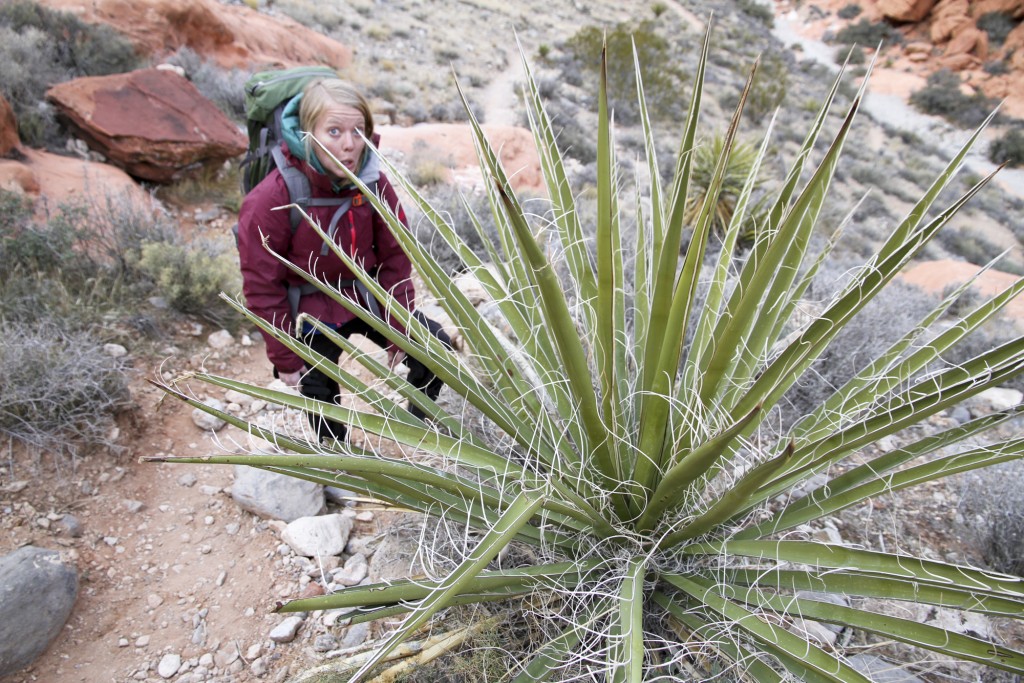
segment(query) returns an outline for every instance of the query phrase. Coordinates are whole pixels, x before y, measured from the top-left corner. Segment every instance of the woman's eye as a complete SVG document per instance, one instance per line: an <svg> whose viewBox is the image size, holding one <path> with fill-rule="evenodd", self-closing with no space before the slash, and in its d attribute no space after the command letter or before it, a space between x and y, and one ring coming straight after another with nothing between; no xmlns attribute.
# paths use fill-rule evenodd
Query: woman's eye
<svg viewBox="0 0 1024 683"><path fill-rule="evenodd" d="M337 136L341 134L341 132L340 128L334 127L328 129L328 134L332 136Z"/></svg>

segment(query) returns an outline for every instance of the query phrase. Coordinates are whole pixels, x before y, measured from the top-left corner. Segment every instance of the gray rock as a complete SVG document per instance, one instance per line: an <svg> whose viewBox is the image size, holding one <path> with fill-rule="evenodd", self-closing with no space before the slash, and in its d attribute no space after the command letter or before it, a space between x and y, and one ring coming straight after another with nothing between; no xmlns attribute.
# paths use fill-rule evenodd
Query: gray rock
<svg viewBox="0 0 1024 683"><path fill-rule="evenodd" d="M967 408L961 405L957 405L950 411L950 417L959 424L963 424L971 420L971 413Z"/></svg>
<svg viewBox="0 0 1024 683"><path fill-rule="evenodd" d="M181 665L181 655L173 653L168 653L162 657L157 667L157 672L163 679L169 679L176 675Z"/></svg>
<svg viewBox="0 0 1024 683"><path fill-rule="evenodd" d="M332 635L328 633L319 635L315 640L313 647L314 651L319 652L327 652L338 648L338 640Z"/></svg>
<svg viewBox="0 0 1024 683"><path fill-rule="evenodd" d="M41 655L61 631L74 606L78 590L78 576L75 568L62 562L58 552L26 545L0 559L0 677L19 670L30 664Z"/></svg>
<svg viewBox="0 0 1024 683"><path fill-rule="evenodd" d="M295 553L307 557L320 557L341 554L344 550L354 522L345 515L333 514L334 515L315 516L299 518L289 523L282 533L282 538Z"/></svg>
<svg viewBox="0 0 1024 683"><path fill-rule="evenodd" d="M354 625L348 628L340 644L341 648L345 649L352 648L362 645L369 635L370 629L370 622L364 622Z"/></svg>
<svg viewBox="0 0 1024 683"><path fill-rule="evenodd" d="M64 531L72 538L77 538L81 537L83 530L81 522L73 515L68 514L63 516L59 522L59 524Z"/></svg>
<svg viewBox="0 0 1024 683"><path fill-rule="evenodd" d="M237 465L234 468L234 482L231 488L231 496L240 507L261 517L291 522L302 517L316 516L324 510L324 499L323 486L280 474L243 466Z"/></svg>
<svg viewBox="0 0 1024 683"><path fill-rule="evenodd" d="M198 408L192 410L192 421L196 426L205 431L217 431L221 429L226 425L225 421ZM203 402L208 406L224 412L226 406L223 402L217 399L208 399Z"/></svg>
<svg viewBox="0 0 1024 683"><path fill-rule="evenodd" d="M178 478L178 484L184 487L191 487L195 485L197 481L196 475L190 472L186 472Z"/></svg>
<svg viewBox="0 0 1024 683"><path fill-rule="evenodd" d="M271 630L268 636L271 641L278 643L287 643L293 641L303 621L301 617L295 616L291 616L286 618Z"/></svg>

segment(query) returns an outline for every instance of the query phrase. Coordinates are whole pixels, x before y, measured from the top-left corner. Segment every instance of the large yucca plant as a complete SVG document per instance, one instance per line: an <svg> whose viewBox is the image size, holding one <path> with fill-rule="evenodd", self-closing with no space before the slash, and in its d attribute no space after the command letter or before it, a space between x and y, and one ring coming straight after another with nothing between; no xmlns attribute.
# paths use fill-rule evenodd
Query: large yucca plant
<svg viewBox="0 0 1024 683"><path fill-rule="evenodd" d="M438 612L453 605L527 597L542 637L532 652L509 663L511 680L577 679L627 681L711 678L720 673L749 680L865 681L838 650L816 644L793 624L838 624L897 643L1024 674L1024 653L979 638L861 608L863 598L902 601L1014 619L1024 617L1024 579L862 547L810 541L803 526L882 494L1023 456L1024 438L982 444L989 429L1020 415L1020 406L884 448L894 435L1024 370L1024 338L994 348L958 366L933 370L940 355L994 315L1024 287L1024 280L973 310L952 327L934 330L951 297L782 436L769 436L765 418L853 316L911 260L983 183L938 212L930 211L977 136L957 155L876 253L814 319L793 331L797 304L826 253L811 253L811 236L860 100L859 95L814 169L809 163L840 81L833 86L777 196L753 250L741 259L732 247L770 137L771 125L720 246L709 241L717 192L733 146L743 100L734 116L711 189L694 223L684 223L709 40L706 36L672 187L662 187L642 86L639 91L651 185L638 189L636 240L626 246L605 82L599 84L597 224L581 226L552 129L531 76L526 100L550 198L548 221L523 208L477 123L471 119L500 237L485 261L462 244L455 232L407 182L404 189L487 289L516 338L514 344L500 336L393 216L390 222L421 276L463 335L470 359L444 348L398 306L394 308L412 337L402 338L355 306L350 309L420 359L494 426L488 438L471 431L458 414L448 414L365 354L354 354L394 391L373 389L251 315L251 320L330 373L370 407L356 411L201 373L204 382L331 417L393 442L408 455L404 460L344 445L332 448L258 427L211 409L170 386L182 399L295 453L205 457L202 462L246 464L352 490L463 529L444 575L357 587L284 605L281 612L350 607L353 622L408 615L354 678L358 679ZM509 547L529 547L532 564L508 567L496 559ZM698 282L708 249L718 258L711 282ZM787 494L824 476L826 482L798 499ZM421 422L401 406L408 399L430 417ZM371 278L360 276L382 301L388 299ZM829 593L850 599L834 605Z"/></svg>

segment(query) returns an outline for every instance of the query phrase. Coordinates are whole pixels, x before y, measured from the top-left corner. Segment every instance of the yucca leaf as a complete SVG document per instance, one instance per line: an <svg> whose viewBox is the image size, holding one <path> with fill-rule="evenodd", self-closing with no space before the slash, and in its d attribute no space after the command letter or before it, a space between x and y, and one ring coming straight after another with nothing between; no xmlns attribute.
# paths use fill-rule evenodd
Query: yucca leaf
<svg viewBox="0 0 1024 683"><path fill-rule="evenodd" d="M795 660L802 666L827 680L849 683L871 683L868 679L852 668L807 640L762 619L758 613L750 611L720 595L711 587L707 587L681 575L663 574L665 581L686 593L697 604L729 621L735 628L745 632L767 650L780 655L780 661L785 665Z"/></svg>
<svg viewBox="0 0 1024 683"><path fill-rule="evenodd" d="M618 641L613 643L613 653L610 680L616 683L639 683L642 679L644 655L644 630L643 625L644 583L647 570L647 560L641 556L629 560L620 588L618 599L618 612L614 636Z"/></svg>
<svg viewBox="0 0 1024 683"><path fill-rule="evenodd" d="M524 491L514 500L463 562L437 586L435 590L422 600L401 626L352 677L352 683L358 681L390 652L419 628L437 611L447 606L449 600L457 596L466 584L481 572L484 568L515 536L520 528L528 522L543 501L543 496L536 492Z"/></svg>
<svg viewBox="0 0 1024 683"><path fill-rule="evenodd" d="M806 541L766 541L717 541L692 544L681 549L683 553L689 555L703 555L727 552L731 555L807 565L822 569L829 568L913 579L928 585L947 586L1000 597L1008 596L1016 598L1024 595L1024 578L902 555Z"/></svg>
<svg viewBox="0 0 1024 683"><path fill-rule="evenodd" d="M914 579L843 571L815 571L775 570L730 570L720 577L721 584L733 586L738 593L744 586L762 589L772 588L790 591L806 591L836 595L866 597L911 602L996 616L1020 618L1024 615L1024 595L1015 599L1011 598L980 594L972 590L946 585L931 585L923 584Z"/></svg>

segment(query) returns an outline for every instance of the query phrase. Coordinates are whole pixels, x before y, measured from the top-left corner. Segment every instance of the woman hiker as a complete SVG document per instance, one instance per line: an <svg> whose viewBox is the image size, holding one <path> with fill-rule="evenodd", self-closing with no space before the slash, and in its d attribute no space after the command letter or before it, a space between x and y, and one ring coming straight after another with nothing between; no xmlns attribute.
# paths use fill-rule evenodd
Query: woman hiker
<svg viewBox="0 0 1024 683"><path fill-rule="evenodd" d="M372 114L364 97L347 82L336 79L314 80L285 107L282 119L284 157L309 179L312 200L305 211L404 307L415 312L411 264L383 219L328 155L302 134L307 131L322 143L337 160L370 186L406 225L406 218L388 178L379 169L379 161L360 136L360 132L377 145ZM391 368L402 362L409 368L407 380L433 400L437 397L443 383L419 361L411 358L331 298L303 282L268 252L261 241L265 235L269 249L326 283L341 283L342 293L379 315L384 309L355 278L312 228L302 220L293 231L288 211L272 209L292 203L281 171L275 169L245 196L240 210L238 237L244 296L251 311L289 333L293 333L295 309L329 325L344 337L360 333L387 350ZM320 370L306 366L303 360L269 334L264 333L267 354L276 376L308 397L334 403L339 396L339 385ZM315 350L336 364L342 350L307 324L298 334ZM320 440L345 439L347 426L311 412L307 415ZM446 347L452 342L437 323L415 311L416 316ZM400 323L385 313L388 324L404 334ZM413 407L412 413L422 418L422 413ZM295 301L289 303L289 287Z"/></svg>

